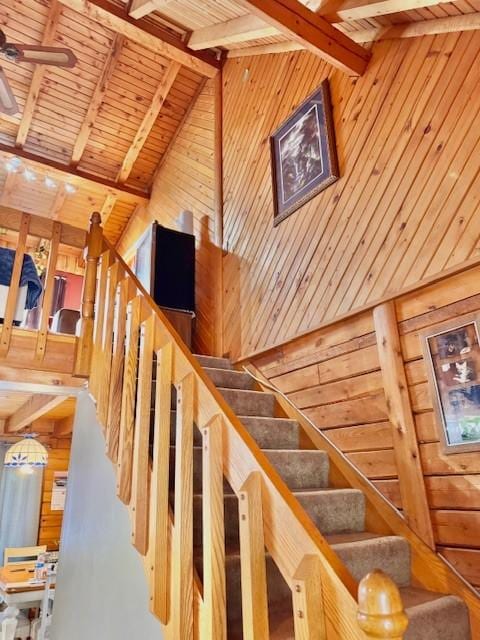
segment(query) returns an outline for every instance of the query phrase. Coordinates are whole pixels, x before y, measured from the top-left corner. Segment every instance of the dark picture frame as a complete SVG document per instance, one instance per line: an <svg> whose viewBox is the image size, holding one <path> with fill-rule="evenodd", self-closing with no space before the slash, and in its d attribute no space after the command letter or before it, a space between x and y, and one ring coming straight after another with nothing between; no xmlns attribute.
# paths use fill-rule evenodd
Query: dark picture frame
<svg viewBox="0 0 480 640"><path fill-rule="evenodd" d="M463 453L480 450L480 346L479 317L476 313L463 317L461 322L451 322L443 323L421 333L422 344L427 368L427 373L439 437L445 454Z"/></svg>
<svg viewBox="0 0 480 640"><path fill-rule="evenodd" d="M318 89L305 100L295 111L270 137L274 207L274 227L339 178L339 173L332 114L332 110L328 80L324 80Z"/></svg>

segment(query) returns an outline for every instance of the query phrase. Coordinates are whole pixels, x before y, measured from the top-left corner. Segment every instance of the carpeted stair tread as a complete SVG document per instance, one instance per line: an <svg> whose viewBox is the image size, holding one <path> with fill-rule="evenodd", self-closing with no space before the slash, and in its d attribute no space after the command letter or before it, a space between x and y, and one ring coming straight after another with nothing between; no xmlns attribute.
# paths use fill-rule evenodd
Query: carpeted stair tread
<svg viewBox="0 0 480 640"><path fill-rule="evenodd" d="M263 451L290 489L295 490L327 487L329 483L329 458L326 452L318 450L293 450L270 449Z"/></svg>
<svg viewBox="0 0 480 640"><path fill-rule="evenodd" d="M260 391L233 389L227 389L219 386L219 390L232 409L237 415L254 416L273 417L275 409L275 395Z"/></svg>
<svg viewBox="0 0 480 640"><path fill-rule="evenodd" d="M293 493L319 530L323 535L346 532L363 532L365 527L365 498L361 491L353 489L326 489L322 490L301 492L295 491Z"/></svg>
<svg viewBox="0 0 480 640"><path fill-rule="evenodd" d="M194 356L203 368L218 368L222 369L233 370L233 366L229 359L225 358L203 355L196 354Z"/></svg>
<svg viewBox="0 0 480 640"><path fill-rule="evenodd" d="M408 542L400 536L373 536L367 537L362 534L347 534L349 541L335 541L335 536L326 536L328 542L347 567L354 578L359 581L368 573L376 569L381 569L391 577L398 586L406 586L410 584L410 548Z"/></svg>
<svg viewBox="0 0 480 640"><path fill-rule="evenodd" d="M300 431L298 422L284 418L268 417L245 416L239 415L240 420L261 449L299 449L299 431Z"/></svg>
<svg viewBox="0 0 480 640"><path fill-rule="evenodd" d="M251 390L254 388L255 382L253 378L247 373L239 371L222 368L210 368L204 367L205 371L217 387L232 389L238 389Z"/></svg>
<svg viewBox="0 0 480 640"><path fill-rule="evenodd" d="M471 636L468 610L464 602L458 597L430 592L425 590L409 587L400 589L406 613L409 619L409 625L403 640L470 640Z"/></svg>

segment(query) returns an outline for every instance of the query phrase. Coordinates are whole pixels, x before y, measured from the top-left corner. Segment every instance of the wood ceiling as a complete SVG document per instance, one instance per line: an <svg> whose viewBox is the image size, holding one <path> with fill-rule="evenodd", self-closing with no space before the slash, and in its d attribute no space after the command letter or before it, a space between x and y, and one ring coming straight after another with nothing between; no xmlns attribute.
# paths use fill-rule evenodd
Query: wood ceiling
<svg viewBox="0 0 480 640"><path fill-rule="evenodd" d="M3 0L0 6L0 25L10 41L71 47L79 61L74 69L51 68L1 61L22 111L17 117L0 117L0 205L21 209L85 228L92 210L101 210L108 239L116 243L137 206L146 201L158 166L207 77L214 76L224 57L306 47L324 56L333 38L336 50L334 62L360 74L368 61L368 51L357 43L380 38L479 27L480 0L460 0L444 3L433 0L262 0L124 0ZM14 154L22 158L23 164L37 173L37 181L28 183L22 174L6 173L4 161ZM43 180L48 176L56 183L47 188ZM64 184L74 185L76 192L69 194Z"/></svg>

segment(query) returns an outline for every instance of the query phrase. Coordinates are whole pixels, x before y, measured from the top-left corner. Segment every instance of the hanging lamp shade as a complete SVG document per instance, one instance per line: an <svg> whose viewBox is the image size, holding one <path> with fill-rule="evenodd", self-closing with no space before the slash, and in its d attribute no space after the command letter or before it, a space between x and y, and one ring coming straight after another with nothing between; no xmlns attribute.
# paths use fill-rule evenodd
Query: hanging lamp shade
<svg viewBox="0 0 480 640"><path fill-rule="evenodd" d="M4 466L17 468L28 467L35 468L46 467L48 459L48 453L45 447L39 442L35 438L34 434L27 434L22 440L12 445L7 451L5 455Z"/></svg>

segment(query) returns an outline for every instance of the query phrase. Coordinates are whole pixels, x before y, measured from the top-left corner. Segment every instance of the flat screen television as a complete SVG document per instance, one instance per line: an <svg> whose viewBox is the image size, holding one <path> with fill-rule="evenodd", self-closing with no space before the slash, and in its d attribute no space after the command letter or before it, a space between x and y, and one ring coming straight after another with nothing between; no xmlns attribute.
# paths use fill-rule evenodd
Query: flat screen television
<svg viewBox="0 0 480 640"><path fill-rule="evenodd" d="M141 237L137 245L134 270L141 283L159 306L171 309L194 312L195 308L195 239L192 235L164 227L155 221Z"/></svg>

